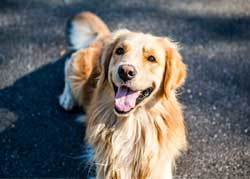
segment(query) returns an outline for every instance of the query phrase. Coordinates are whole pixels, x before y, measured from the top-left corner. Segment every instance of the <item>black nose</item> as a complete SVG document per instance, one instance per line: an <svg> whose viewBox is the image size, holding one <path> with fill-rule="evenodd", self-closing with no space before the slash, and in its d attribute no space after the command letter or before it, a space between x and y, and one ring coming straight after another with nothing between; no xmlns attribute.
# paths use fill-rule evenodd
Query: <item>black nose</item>
<svg viewBox="0 0 250 179"><path fill-rule="evenodd" d="M121 79L125 82L134 78L137 72L136 71L135 67L131 65L121 65L118 70L118 74Z"/></svg>

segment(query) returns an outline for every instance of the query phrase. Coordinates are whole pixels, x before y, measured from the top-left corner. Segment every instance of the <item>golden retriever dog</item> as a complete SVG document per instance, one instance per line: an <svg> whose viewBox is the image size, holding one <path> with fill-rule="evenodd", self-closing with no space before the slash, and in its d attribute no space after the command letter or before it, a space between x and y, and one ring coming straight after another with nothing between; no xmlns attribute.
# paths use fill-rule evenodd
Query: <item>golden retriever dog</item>
<svg viewBox="0 0 250 179"><path fill-rule="evenodd" d="M83 106L86 112L86 142L90 144L94 151L93 159L96 164L96 178L101 179L172 179L172 171L175 166L175 159L180 155L181 151L185 150L187 145L183 115L181 104L177 100L176 90L183 85L186 77L186 67L179 52L177 44L167 37L160 37L138 32L132 32L128 30L121 30L111 33L103 21L93 14L88 12L84 12L71 19L68 31L70 48L77 51L66 61L65 70L65 88L59 100L60 105L66 110L70 110L76 105Z"/></svg>

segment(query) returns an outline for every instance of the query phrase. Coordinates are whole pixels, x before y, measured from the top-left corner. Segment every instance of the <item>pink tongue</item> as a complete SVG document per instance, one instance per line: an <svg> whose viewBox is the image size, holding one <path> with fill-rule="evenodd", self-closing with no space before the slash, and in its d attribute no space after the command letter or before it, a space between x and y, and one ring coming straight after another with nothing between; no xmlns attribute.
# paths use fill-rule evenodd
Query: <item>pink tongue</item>
<svg viewBox="0 0 250 179"><path fill-rule="evenodd" d="M118 87L118 90L115 96L115 108L120 111L124 112L128 112L129 111L133 108L134 108L136 104L136 100L140 93L139 91L135 92L126 87Z"/></svg>

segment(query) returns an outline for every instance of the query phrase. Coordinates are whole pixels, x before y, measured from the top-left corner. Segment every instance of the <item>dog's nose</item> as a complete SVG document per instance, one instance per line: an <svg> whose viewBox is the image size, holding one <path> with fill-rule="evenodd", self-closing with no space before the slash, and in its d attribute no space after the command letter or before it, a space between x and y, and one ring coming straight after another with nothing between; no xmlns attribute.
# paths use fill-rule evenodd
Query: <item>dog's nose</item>
<svg viewBox="0 0 250 179"><path fill-rule="evenodd" d="M134 78L135 77L137 72L136 71L135 67L131 65L121 65L118 70L118 74L121 79L125 82Z"/></svg>

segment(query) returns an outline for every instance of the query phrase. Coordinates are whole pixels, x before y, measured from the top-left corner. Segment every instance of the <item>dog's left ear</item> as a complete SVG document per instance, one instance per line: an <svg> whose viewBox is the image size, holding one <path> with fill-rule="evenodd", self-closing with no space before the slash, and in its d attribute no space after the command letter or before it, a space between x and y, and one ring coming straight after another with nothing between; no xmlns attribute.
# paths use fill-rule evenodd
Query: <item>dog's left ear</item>
<svg viewBox="0 0 250 179"><path fill-rule="evenodd" d="M187 73L186 69L186 65L183 63L181 53L180 55L179 50L177 44L168 39L164 39L166 47L166 58L164 86L164 92L166 96L169 96L172 90L173 91L174 91L183 85L185 81Z"/></svg>

